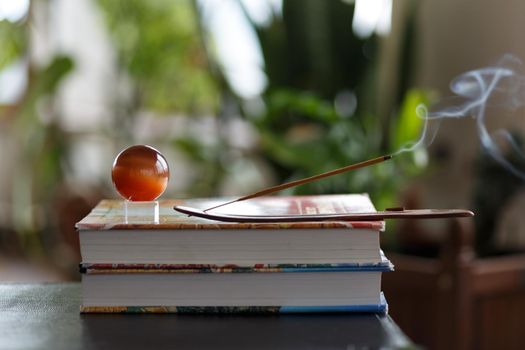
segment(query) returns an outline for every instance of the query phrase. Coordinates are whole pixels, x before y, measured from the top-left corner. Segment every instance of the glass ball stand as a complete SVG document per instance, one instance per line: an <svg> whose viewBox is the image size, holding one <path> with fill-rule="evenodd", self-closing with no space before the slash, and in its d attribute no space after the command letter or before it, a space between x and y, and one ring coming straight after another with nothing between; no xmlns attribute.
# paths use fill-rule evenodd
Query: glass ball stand
<svg viewBox="0 0 525 350"><path fill-rule="evenodd" d="M125 224L159 224L159 201L135 201L123 200L123 215Z"/></svg>

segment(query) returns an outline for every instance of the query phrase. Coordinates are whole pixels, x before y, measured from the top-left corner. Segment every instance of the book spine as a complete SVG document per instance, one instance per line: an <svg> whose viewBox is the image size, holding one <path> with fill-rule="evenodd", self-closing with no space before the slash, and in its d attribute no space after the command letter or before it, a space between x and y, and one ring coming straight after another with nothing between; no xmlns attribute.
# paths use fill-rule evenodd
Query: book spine
<svg viewBox="0 0 525 350"><path fill-rule="evenodd" d="M387 304L379 304L377 305L352 305L330 306L184 306L180 307L174 306L80 306L81 313L115 313L138 314L168 314L172 313L183 314L284 314L307 313L374 313L385 314L388 310Z"/></svg>

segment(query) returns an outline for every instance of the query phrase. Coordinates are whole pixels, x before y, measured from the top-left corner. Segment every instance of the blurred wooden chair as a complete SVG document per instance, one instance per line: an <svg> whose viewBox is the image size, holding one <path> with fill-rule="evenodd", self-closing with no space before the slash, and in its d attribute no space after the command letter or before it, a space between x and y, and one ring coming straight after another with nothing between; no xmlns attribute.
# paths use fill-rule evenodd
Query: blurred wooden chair
<svg viewBox="0 0 525 350"><path fill-rule="evenodd" d="M486 258L476 258L473 246L474 241L473 222L467 219L454 219L449 222L448 229L440 246L436 258L425 258L406 254L386 253L395 266L395 272L384 274L382 286L389 303L390 314L413 341L430 349L525 349L525 333L522 323L522 318L525 313L525 255L516 255ZM413 232L417 232L417 228L412 227Z"/></svg>

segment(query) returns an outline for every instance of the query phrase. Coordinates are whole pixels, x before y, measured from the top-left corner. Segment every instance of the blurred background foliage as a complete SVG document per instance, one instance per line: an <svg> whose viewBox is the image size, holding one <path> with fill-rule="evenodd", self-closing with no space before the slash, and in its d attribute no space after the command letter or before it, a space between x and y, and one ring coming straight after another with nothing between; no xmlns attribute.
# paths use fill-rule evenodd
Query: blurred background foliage
<svg viewBox="0 0 525 350"><path fill-rule="evenodd" d="M255 36L263 58L264 86L259 94L246 97L234 87L222 60L202 2L187 0L94 0L115 54L116 77L107 77L110 86L111 118L92 130L72 131L62 123L61 86L78 68L75 56L57 51L43 61L32 59L33 27L41 14L36 10L54 3L42 0L30 2L27 16L15 21L0 20L0 70L19 60L26 63L27 85L17 102L3 107L0 121L15 163L11 171L10 194L3 199L12 203L1 229L2 247L29 255L52 256L53 263L64 266L75 276L78 249L73 226L101 197L115 197L107 178L95 179L95 188L72 181L75 144L87 137L103 137L114 146L103 150L109 159L124 145L142 142L136 131L149 132L140 123L145 113L158 120L182 127L176 134L149 135L147 140L163 150L181 155L183 163L171 165L176 183L179 170L187 170L189 181L170 196L202 196L235 195L331 170L343 166L393 152L419 136L422 121L416 114L416 105L430 103L428 92L410 88L412 68L413 14L406 17L407 24L398 41L399 64L389 68L403 72L393 83L396 97L385 103L379 91L382 80L379 71L382 49L387 38L374 33L358 36L350 26L356 4L344 1L284 0L280 11L274 9L265 23L256 22L243 2L235 2ZM389 162L289 190L287 194L309 194L369 192L378 208L396 205L398 194L408 179L425 169L425 149ZM211 117L214 121L206 131L200 126ZM196 132L183 129L189 122L197 126ZM258 179L241 184L250 173ZM241 133L251 141L240 146ZM240 123L241 132L231 127Z"/></svg>
<svg viewBox="0 0 525 350"><path fill-rule="evenodd" d="M189 115L198 115L217 110L220 103L220 94L219 87L208 66L208 57L203 49L201 36L193 4L190 0L173 1L165 0L144 1L130 0L99 0L113 43L117 51L117 62L119 71L131 80L131 97L119 102L120 111L116 111L119 118L115 119L116 125L127 125L128 130L134 126L133 117L137 115L137 111L146 109L162 116L174 112Z"/></svg>
<svg viewBox="0 0 525 350"><path fill-rule="evenodd" d="M202 23L204 19L199 3L188 1L100 1L118 53L120 67L131 77L136 90L135 109L147 108L161 112L176 111L197 115L203 111L215 111L218 118L224 121L232 117L231 111L236 111L257 130L258 143L256 153L270 165L278 183L312 175L393 151L402 144L416 139L420 131L421 119L416 116L414 107L429 100L423 91L413 91L388 109L392 112L385 116L379 115L378 82L377 74L379 39L376 34L366 38L358 38L349 24L355 6L341 1L283 1L282 16L274 13L269 22L261 25L253 21L245 7L240 3L246 18L255 31L263 56L267 85L261 97L261 108L254 113L229 84L213 45L213 36ZM410 157L395 164L384 164L293 189L290 193L320 193L369 192L379 207L393 205L395 194L402 184L405 170L415 173L425 164L415 162ZM187 195L219 195L220 183L233 169L230 138L236 137L218 129L216 146L197 138L180 137L172 143L200 169ZM407 44L414 28L408 27L402 42L405 52L411 49ZM394 118L389 130L382 127L388 118ZM405 69L406 73L398 83L405 84L410 72Z"/></svg>

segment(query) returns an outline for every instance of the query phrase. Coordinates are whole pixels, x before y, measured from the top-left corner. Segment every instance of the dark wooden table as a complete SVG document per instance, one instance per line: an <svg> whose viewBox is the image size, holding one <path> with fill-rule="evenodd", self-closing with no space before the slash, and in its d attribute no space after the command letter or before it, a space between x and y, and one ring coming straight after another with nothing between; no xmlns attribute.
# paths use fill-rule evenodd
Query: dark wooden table
<svg viewBox="0 0 525 350"><path fill-rule="evenodd" d="M60 284L0 284L0 349L278 349L367 349L412 348L411 343L395 324L390 317L371 314L295 315L236 315L205 315L99 314L83 315L79 314L81 287L76 283Z"/></svg>

